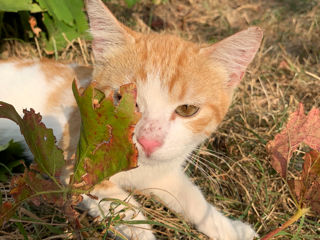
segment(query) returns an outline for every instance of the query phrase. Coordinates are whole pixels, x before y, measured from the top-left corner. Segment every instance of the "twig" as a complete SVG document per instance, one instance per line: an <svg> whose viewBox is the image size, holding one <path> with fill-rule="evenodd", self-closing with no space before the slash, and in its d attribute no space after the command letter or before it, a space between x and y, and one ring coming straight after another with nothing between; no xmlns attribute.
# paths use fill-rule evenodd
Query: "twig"
<svg viewBox="0 0 320 240"><path fill-rule="evenodd" d="M78 37L78 39L77 39L79 44L82 55L83 58L86 65L88 64L87 58L82 45L81 39Z"/></svg>
<svg viewBox="0 0 320 240"><path fill-rule="evenodd" d="M37 224L44 225L59 226L67 226L67 224L51 223L49 223L41 221L38 222L36 221L27 220L15 219L12 218L8 221L13 222L28 223Z"/></svg>
<svg viewBox="0 0 320 240"><path fill-rule="evenodd" d="M320 80L320 77L308 71L305 71L306 74L318 80Z"/></svg>
<svg viewBox="0 0 320 240"><path fill-rule="evenodd" d="M55 236L51 236L44 239L43 240L59 239L70 239L72 238L72 234L70 233L66 233L64 234L57 235Z"/></svg>
<svg viewBox="0 0 320 240"><path fill-rule="evenodd" d="M40 59L42 59L42 55L38 40L35 36L34 38L36 45L37 49Z"/></svg>

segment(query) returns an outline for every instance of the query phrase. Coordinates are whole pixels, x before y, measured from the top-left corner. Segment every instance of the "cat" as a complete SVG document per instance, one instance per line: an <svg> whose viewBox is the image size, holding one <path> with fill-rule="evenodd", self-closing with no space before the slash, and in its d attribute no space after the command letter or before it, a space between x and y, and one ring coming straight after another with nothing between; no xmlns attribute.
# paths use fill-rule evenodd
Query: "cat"
<svg viewBox="0 0 320 240"><path fill-rule="evenodd" d="M128 191L136 189L156 195L172 210L179 213L196 226L198 230L215 240L251 240L257 235L250 225L226 217L206 201L200 190L184 174L183 167L189 154L209 136L213 133L224 117L232 100L233 93L259 48L263 33L259 27L251 27L212 45L202 45L189 42L175 36L155 33L144 34L133 31L118 21L100 0L88 0L86 4L90 25L90 31L93 37L92 48L95 60L92 77L99 89L108 92L111 88L117 90L120 85L132 82L137 85L137 107L143 116L136 126L133 139L139 151L138 167L132 170L118 173L94 188L92 193L101 199L106 197L124 200L129 196ZM24 108L33 108L42 114L44 123L53 129L61 147L68 153L73 154L79 135L80 119L71 89L71 81L79 70L76 65L66 65L51 61L27 60L11 60L0 62L1 87L0 92L0 100L11 103L20 111ZM141 226L121 226L117 229L130 239L150 240L155 239L150 226L146 224ZM15 124L0 118L0 143L11 139L22 140ZM97 200L84 196L83 204L92 216L102 216ZM85 76L78 76L84 86L91 80L90 73ZM104 201L99 204L104 211L108 211L110 202ZM145 220L143 215L140 211L134 219ZM126 219L131 217L136 213L127 210ZM130 204L140 206L134 199L130 198Z"/></svg>

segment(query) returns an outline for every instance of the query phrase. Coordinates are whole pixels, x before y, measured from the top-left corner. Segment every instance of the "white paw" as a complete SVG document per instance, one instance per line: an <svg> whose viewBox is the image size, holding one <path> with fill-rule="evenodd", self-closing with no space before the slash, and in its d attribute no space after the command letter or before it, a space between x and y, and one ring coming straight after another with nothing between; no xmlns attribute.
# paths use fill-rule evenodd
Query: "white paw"
<svg viewBox="0 0 320 240"><path fill-rule="evenodd" d="M123 225L116 227L117 231L118 231L122 234L129 240L156 240L156 239L151 230L149 225L148 225L142 224L144 225L139 225L127 226Z"/></svg>
<svg viewBox="0 0 320 240"><path fill-rule="evenodd" d="M223 217L217 225L218 221L215 222L215 224L211 225L210 230L208 228L206 229L202 229L200 228L198 229L207 235L212 239L215 240L253 240L257 235L250 225L247 224L240 221L234 221L227 218Z"/></svg>
<svg viewBox="0 0 320 240"><path fill-rule="evenodd" d="M258 235L256 233L249 224L241 222L242 221L233 221L232 224L235 229L235 230L237 234L237 240L251 240L255 238L253 237L258 237Z"/></svg>

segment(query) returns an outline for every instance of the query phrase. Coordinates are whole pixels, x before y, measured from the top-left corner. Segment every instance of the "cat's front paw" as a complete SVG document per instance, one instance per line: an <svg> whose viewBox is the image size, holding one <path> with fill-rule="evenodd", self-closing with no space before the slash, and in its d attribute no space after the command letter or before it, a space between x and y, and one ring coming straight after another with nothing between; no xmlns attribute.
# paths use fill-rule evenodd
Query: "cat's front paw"
<svg viewBox="0 0 320 240"><path fill-rule="evenodd" d="M256 237L258 236L249 224L244 223L240 221L234 221L224 217L220 223L221 224L215 224L211 225L209 232L208 229L203 231L200 227L199 230L203 232L209 236L211 240L253 240L255 236Z"/></svg>
<svg viewBox="0 0 320 240"><path fill-rule="evenodd" d="M147 225L143 224L142 226L136 225L131 226L121 225L115 228L117 229L117 230L129 240L156 240L156 238L152 232L149 225Z"/></svg>
<svg viewBox="0 0 320 240"><path fill-rule="evenodd" d="M256 237L258 237L257 233L255 232L249 224L241 222L242 221L233 221L233 223L232 224L237 234L237 240L252 240Z"/></svg>

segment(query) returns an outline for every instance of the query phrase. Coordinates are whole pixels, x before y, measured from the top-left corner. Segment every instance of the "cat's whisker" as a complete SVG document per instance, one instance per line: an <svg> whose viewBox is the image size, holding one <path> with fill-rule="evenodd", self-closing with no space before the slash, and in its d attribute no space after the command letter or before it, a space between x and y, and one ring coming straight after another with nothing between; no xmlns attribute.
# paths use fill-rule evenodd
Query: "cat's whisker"
<svg viewBox="0 0 320 240"><path fill-rule="evenodd" d="M198 165L191 160L189 159L188 158L187 162L192 165L196 168L210 180L210 182L214 183L215 182L216 182L213 177L209 174L207 172L204 168Z"/></svg>
<svg viewBox="0 0 320 240"><path fill-rule="evenodd" d="M206 154L214 154L222 156L222 157L226 157L226 158L230 159L230 157L228 157L225 153L218 151L208 148L204 145L199 145L201 146L198 146L196 150L201 154L205 155Z"/></svg>
<svg viewBox="0 0 320 240"><path fill-rule="evenodd" d="M214 171L212 166L209 165L212 163L207 160L196 154L192 153L190 153L187 161L197 168L206 176L210 178L212 182L217 182L214 178L218 178L218 176ZM211 175L207 172L210 171ZM215 177L213 178L212 178L212 174ZM201 166L198 165L200 164ZM220 168L219 170L221 170Z"/></svg>
<svg viewBox="0 0 320 240"><path fill-rule="evenodd" d="M208 151L206 155L208 156L212 156L220 160L228 166L228 168L232 169L231 168L230 164L225 160L227 159L233 162L235 161L231 159L233 158L231 158L227 156L223 156L223 157L218 155L214 152L210 152ZM200 152L198 149L198 153L200 154ZM201 151L203 152L202 148ZM205 160L207 161L206 158Z"/></svg>
<svg viewBox="0 0 320 240"><path fill-rule="evenodd" d="M229 159L227 160L232 160L232 158L231 158L225 154L217 151L211 150L213 149L199 149L200 154L206 155L210 155L214 154L216 157L220 156L218 157L223 157Z"/></svg>
<svg viewBox="0 0 320 240"><path fill-rule="evenodd" d="M207 147L207 143L205 143L200 145L196 148L199 149L201 151L205 151L205 152L207 151L215 153L219 155L227 156L226 155L224 152L217 151L213 149Z"/></svg>
<svg viewBox="0 0 320 240"><path fill-rule="evenodd" d="M206 163L210 168L214 168L220 171L224 171L216 164L214 163L216 162L210 161L206 158L203 157L198 154L193 153L193 156L201 160L201 161ZM216 156L213 156L219 159L220 160L226 161L225 160Z"/></svg>

